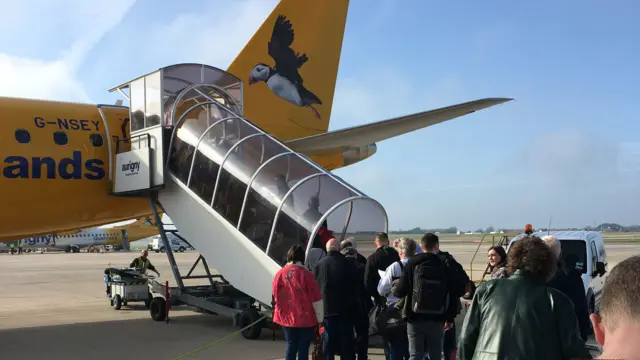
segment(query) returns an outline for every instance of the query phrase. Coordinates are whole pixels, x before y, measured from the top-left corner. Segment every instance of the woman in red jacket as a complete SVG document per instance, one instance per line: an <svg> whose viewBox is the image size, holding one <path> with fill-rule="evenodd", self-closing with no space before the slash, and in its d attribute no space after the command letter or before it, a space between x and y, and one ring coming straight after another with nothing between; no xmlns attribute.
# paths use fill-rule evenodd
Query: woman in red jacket
<svg viewBox="0 0 640 360"><path fill-rule="evenodd" d="M304 268L305 250L302 246L295 244L287 252L287 264L276 273L272 286L272 293L274 304L274 311L273 322L280 325L284 331L286 342L285 360L295 360L297 355L299 360L308 360L310 346L319 325L324 319L322 299L320 289L312 273Z"/></svg>

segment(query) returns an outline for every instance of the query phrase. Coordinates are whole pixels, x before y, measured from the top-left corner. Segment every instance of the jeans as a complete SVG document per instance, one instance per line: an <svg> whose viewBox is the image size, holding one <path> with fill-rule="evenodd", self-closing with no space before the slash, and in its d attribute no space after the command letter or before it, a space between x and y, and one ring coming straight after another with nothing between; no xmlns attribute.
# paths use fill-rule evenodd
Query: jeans
<svg viewBox="0 0 640 360"><path fill-rule="evenodd" d="M456 360L453 353L456 348L456 332L455 323L452 323L452 327L448 330L444 332L443 347L444 360Z"/></svg>
<svg viewBox="0 0 640 360"><path fill-rule="evenodd" d="M430 359L440 359L441 357L443 345L444 321L418 320L414 320L407 323L407 331L409 343L409 349L410 355L409 360L422 360L427 353Z"/></svg>
<svg viewBox="0 0 640 360"><path fill-rule="evenodd" d="M286 341L285 360L296 360L296 355L298 360L308 360L309 356L309 349L315 335L315 331L316 327L297 328L293 327L283 327L285 337Z"/></svg>
<svg viewBox="0 0 640 360"><path fill-rule="evenodd" d="M332 315L324 317L323 351L326 360L334 360L336 353L340 355L341 359L352 359L354 355L354 330L353 321L347 316Z"/></svg>
<svg viewBox="0 0 640 360"><path fill-rule="evenodd" d="M408 337L406 332L400 332L402 333L395 334L386 339L385 338L389 351L389 360L409 360L409 344Z"/></svg>
<svg viewBox="0 0 640 360"><path fill-rule="evenodd" d="M391 354L390 350L389 341L385 339L383 339L383 347L385 360L391 360Z"/></svg>

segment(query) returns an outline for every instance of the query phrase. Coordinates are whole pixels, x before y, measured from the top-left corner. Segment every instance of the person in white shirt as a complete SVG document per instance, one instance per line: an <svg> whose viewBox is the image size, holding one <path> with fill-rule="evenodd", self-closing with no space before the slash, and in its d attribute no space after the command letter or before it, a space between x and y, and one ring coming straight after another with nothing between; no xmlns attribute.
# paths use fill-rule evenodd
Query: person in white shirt
<svg viewBox="0 0 640 360"><path fill-rule="evenodd" d="M391 306L396 303L399 299L395 297L391 294L392 282L401 276L404 267L407 263L410 257L414 256L416 253L416 241L410 238L403 237L398 240L396 248L399 254L401 260L393 263L389 266L387 268L383 274L381 274L381 278L377 288L379 294L387 298L387 305Z"/></svg>
<svg viewBox="0 0 640 360"><path fill-rule="evenodd" d="M416 244L415 240L405 237L398 239L396 248L401 259L389 265L382 276L377 288L380 295L386 297L388 307L394 306L399 300L391 292L393 283L396 279L400 278L409 259L416 254ZM385 340L385 354L388 350L388 358L391 360L404 360L409 359L409 346L406 331L404 333L395 335ZM394 245L397 243L394 240Z"/></svg>

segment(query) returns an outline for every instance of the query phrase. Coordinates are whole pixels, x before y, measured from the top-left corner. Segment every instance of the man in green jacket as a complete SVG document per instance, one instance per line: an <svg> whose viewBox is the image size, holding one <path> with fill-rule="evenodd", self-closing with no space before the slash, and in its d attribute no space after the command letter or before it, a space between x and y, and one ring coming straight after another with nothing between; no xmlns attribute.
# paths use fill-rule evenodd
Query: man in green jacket
<svg viewBox="0 0 640 360"><path fill-rule="evenodd" d="M556 269L554 256L548 246L539 237L527 237L517 241L510 250L507 262L511 276L507 278L492 280L483 283L478 287L465 317L458 344L458 360L511 359L542 359L546 360L565 359L588 359L592 358L581 336L573 305L570 299L558 290L546 286L546 281L552 277Z"/></svg>

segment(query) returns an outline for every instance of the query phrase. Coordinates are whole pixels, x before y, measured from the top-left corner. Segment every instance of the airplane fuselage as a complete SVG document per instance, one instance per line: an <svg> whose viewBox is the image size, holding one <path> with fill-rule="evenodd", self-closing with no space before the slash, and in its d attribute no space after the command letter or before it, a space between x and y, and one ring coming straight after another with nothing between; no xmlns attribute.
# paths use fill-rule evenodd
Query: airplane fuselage
<svg viewBox="0 0 640 360"><path fill-rule="evenodd" d="M104 121L96 105L9 98L0 98L0 115L3 119L0 135L2 146L0 153L0 197L3 201L1 218L4 225L0 227L0 241L18 239L97 226L144 216L150 213L148 201L138 198L120 198L109 195L111 184L109 177L109 141L112 145L112 157L115 157L115 141L110 136L122 137L122 125L129 117L129 109L110 107L103 109L105 116Z"/></svg>
<svg viewBox="0 0 640 360"><path fill-rule="evenodd" d="M13 244L13 249L18 249L20 245L25 249L42 248L55 249L59 249L63 250L73 246L80 247L94 245L120 245L122 242L122 231L116 231L91 229L63 235L51 234L31 237L4 243L0 243L0 250L9 250Z"/></svg>
<svg viewBox="0 0 640 360"><path fill-rule="evenodd" d="M117 197L109 194L112 189L109 162L115 163L117 139L129 137L129 108L109 106L101 108L105 116L103 120L97 105L14 98L0 97L0 116L4 119L0 131L2 149L0 153L0 197L3 203L0 213L0 241L6 241L87 228L152 215L148 199ZM125 143L119 142L120 152L128 150ZM326 158L333 163L335 159Z"/></svg>

